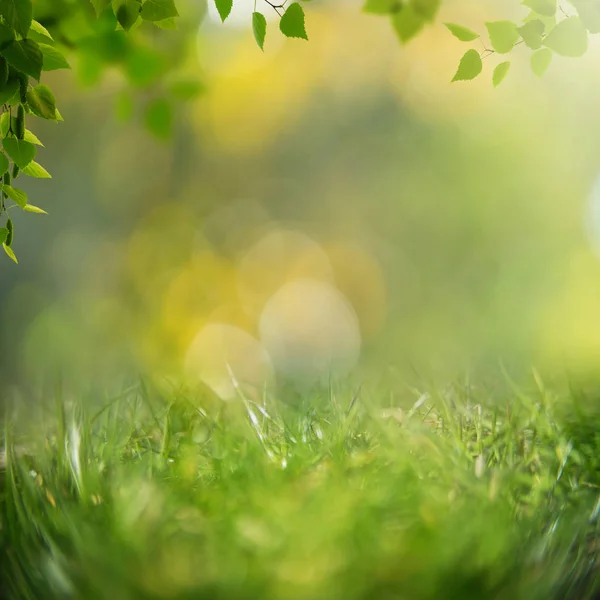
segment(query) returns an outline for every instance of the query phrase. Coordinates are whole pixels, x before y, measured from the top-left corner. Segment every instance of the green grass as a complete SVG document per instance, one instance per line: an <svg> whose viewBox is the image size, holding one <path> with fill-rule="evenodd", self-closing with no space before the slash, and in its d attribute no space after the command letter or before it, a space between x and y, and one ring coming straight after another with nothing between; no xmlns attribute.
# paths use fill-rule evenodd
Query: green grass
<svg viewBox="0 0 600 600"><path fill-rule="evenodd" d="M439 389L412 390L392 409L385 393L335 389L288 404L272 397L257 404L244 398L226 405L173 390L167 393L138 385L105 402L57 400L53 410L21 410L5 424L6 458L2 476L0 565L4 592L8 598L147 599L155 598L358 599L428 599L585 600L599 594L600 526L600 415L592 410L590 400L572 395L556 396L540 385L526 393L515 388L491 404L486 393L458 384Z"/></svg>

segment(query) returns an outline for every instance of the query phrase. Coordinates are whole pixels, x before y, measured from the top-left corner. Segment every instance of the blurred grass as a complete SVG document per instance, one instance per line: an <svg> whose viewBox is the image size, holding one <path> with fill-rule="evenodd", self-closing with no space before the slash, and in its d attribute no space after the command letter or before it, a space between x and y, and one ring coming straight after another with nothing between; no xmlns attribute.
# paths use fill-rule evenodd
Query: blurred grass
<svg viewBox="0 0 600 600"><path fill-rule="evenodd" d="M509 382L503 401L490 403L487 393L461 381L442 388L407 389L404 399L390 407L386 392L332 387L325 393L306 396L291 404L267 396L257 404L241 396L237 402L213 405L209 398L195 398L182 389L158 389L141 382L111 399L66 401L57 393L55 404L43 410L14 413L5 426L5 464L2 474L0 566L8 598L327 598L586 599L599 592L597 559L600 548L600 416L581 391L557 394L547 390L536 374L537 385L526 391Z"/></svg>

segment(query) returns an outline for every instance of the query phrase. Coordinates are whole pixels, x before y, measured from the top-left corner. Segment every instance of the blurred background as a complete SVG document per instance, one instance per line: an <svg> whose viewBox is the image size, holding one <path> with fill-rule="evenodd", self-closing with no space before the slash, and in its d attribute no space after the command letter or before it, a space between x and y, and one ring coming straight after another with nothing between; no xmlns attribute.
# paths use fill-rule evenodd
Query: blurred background
<svg viewBox="0 0 600 600"><path fill-rule="evenodd" d="M0 264L0 371L2 388L35 389L59 374L73 388L120 382L136 372L202 384L224 399L234 397L236 380L258 389L277 380L303 388L326 381L330 374L377 380L404 369L450 377L465 370L484 373L497 372L499 359L526 369L533 364L550 373L571 369L582 374L596 372L600 361L600 79L598 42L582 59L555 59L543 80L531 73L527 49L514 49L510 74L499 89L492 89L490 65L475 82L449 84L465 48L441 25L444 21L458 22L483 32L483 21L510 17L511 8L492 1L456 0L445 2L436 24L402 47L387 19L362 14L359 0L305 4L309 42L284 39L270 20L264 54L254 44L250 18L253 2L241 0L224 26L211 5L182 0L180 30L162 32L122 68L101 69L93 48L68 70L47 75L65 122L30 125L45 144L38 157L54 179L19 183L49 215L15 215L17 267L5 258ZM154 53L161 43L172 44L180 71L195 81L187 102L172 102L153 96ZM171 83L186 97L186 78Z"/></svg>

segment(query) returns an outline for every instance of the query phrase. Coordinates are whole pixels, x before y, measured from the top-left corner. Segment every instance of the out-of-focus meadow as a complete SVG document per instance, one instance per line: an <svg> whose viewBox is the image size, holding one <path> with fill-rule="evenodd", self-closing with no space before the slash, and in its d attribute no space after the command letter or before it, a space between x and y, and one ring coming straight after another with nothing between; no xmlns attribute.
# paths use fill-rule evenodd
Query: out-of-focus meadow
<svg viewBox="0 0 600 600"><path fill-rule="evenodd" d="M249 18L252 3L240 2L232 18L223 26L210 6L193 44L181 50L186 69L203 80L204 94L175 108L170 139L152 137L141 118L127 118L131 108L118 70L108 72L92 87L94 65L84 61L50 78L65 122L58 125L42 123L35 129L47 147L39 153L54 180L28 183L26 189L49 213L48 217L16 216L18 267L4 260L0 272L0 364L3 385L37 385L53 379L58 371L71 386L84 387L138 372L179 380L182 376L207 385L223 398L231 398L236 378L260 387L276 379L304 387L334 375L384 378L391 368L451 374L468 369L497 369L497 358L520 365L594 372L600 360L600 159L600 81L598 44L583 59L556 59L542 80L531 73L527 54L516 48L509 78L496 90L487 76L470 83L449 84L464 48L441 24L453 20L481 30L484 20L509 17L505 3L458 0L445 3L436 23L403 48L386 20L360 13L360 2L332 2L310 7L309 42L268 36L264 54L254 44ZM146 101L145 91L133 97L134 107ZM169 128L168 115L159 122L158 133Z"/></svg>

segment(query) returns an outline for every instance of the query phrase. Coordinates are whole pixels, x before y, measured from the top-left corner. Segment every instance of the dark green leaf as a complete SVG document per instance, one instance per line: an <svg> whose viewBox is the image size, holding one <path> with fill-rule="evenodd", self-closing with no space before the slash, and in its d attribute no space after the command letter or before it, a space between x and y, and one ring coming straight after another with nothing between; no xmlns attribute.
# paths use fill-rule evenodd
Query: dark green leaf
<svg viewBox="0 0 600 600"><path fill-rule="evenodd" d="M141 0L112 0L113 9L118 22L125 31L129 31L139 17L141 9Z"/></svg>
<svg viewBox="0 0 600 600"><path fill-rule="evenodd" d="M218 12L223 22L227 19L232 9L233 4L233 0L215 0L215 4Z"/></svg>
<svg viewBox="0 0 600 600"><path fill-rule="evenodd" d="M43 62L42 71L49 71L61 69L70 69L70 66L65 58L60 51L59 51L54 47L47 44L40 43L39 46L43 56Z"/></svg>
<svg viewBox="0 0 600 600"><path fill-rule="evenodd" d="M519 32L516 24L510 21L498 21L494 22L487 22L486 25L490 39L491 44L494 50L500 54L509 53L520 38Z"/></svg>
<svg viewBox="0 0 600 600"><path fill-rule="evenodd" d="M32 0L0 0L0 14L4 19L5 23L23 37L27 37L32 21L33 11Z"/></svg>
<svg viewBox="0 0 600 600"><path fill-rule="evenodd" d="M173 0L146 0L142 6L141 13L142 18L148 21L161 21L168 18L177 17L178 13Z"/></svg>
<svg viewBox="0 0 600 600"><path fill-rule="evenodd" d="M294 2L287 8L280 21L280 30L286 37L303 39L308 40L308 38L305 27L305 17L303 8L299 3Z"/></svg>
<svg viewBox="0 0 600 600"><path fill-rule="evenodd" d="M5 240L6 241L8 234L8 229L4 228L0 228L0 243L4 244Z"/></svg>
<svg viewBox="0 0 600 600"><path fill-rule="evenodd" d="M7 172L9 168L9 162L6 156L2 153L0 153L0 176Z"/></svg>
<svg viewBox="0 0 600 600"><path fill-rule="evenodd" d="M34 158L36 153L36 146L24 140L19 140L14 137L8 137L3 139L2 143L5 151L17 166L21 169L25 168Z"/></svg>
<svg viewBox="0 0 600 600"><path fill-rule="evenodd" d="M482 61L480 55L475 49L471 49L464 54L461 60L457 71L452 81L461 81L472 80L480 74L482 70Z"/></svg>
<svg viewBox="0 0 600 600"><path fill-rule="evenodd" d="M14 79L10 79L6 84L0 84L0 104L5 104L10 102L15 96L19 94L19 84L18 80Z"/></svg>
<svg viewBox="0 0 600 600"><path fill-rule="evenodd" d="M588 45L588 35L585 27L579 17L570 17L558 23L554 29L544 39L543 44L559 55L567 57L580 57L587 51Z"/></svg>
<svg viewBox="0 0 600 600"><path fill-rule="evenodd" d="M471 30L466 27L456 24L452 23L445 23L445 25L453 35L461 41L469 42L474 40L480 37L477 33Z"/></svg>
<svg viewBox="0 0 600 600"><path fill-rule="evenodd" d="M266 19L262 13L258 12L254 12L252 16L252 25L253 29L254 37L258 46L264 51L264 43L266 35L267 25Z"/></svg>
<svg viewBox="0 0 600 600"><path fill-rule="evenodd" d="M43 56L37 43L31 40L26 39L22 40L14 41L7 46L0 50L0 54L16 69L29 76L39 81L43 64Z"/></svg>
<svg viewBox="0 0 600 600"><path fill-rule="evenodd" d="M0 24L0 50L7 46L15 40L15 35L14 31L10 28L4 25Z"/></svg>

